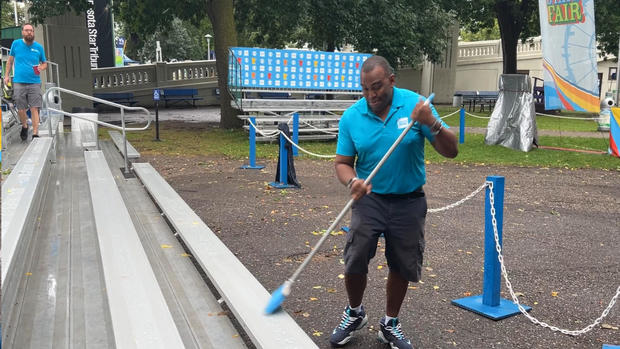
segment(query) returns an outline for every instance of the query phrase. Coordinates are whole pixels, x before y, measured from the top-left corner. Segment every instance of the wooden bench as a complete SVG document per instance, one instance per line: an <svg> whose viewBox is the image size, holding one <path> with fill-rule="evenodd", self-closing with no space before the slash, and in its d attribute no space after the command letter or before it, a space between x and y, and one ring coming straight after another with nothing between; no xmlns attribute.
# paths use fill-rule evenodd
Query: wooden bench
<svg viewBox="0 0 620 349"><path fill-rule="evenodd" d="M185 102L189 104L191 102L192 107L196 107L195 101L200 100L204 98L198 96L198 89L164 89L163 91L162 98L165 103L165 107L168 107L168 105L180 102Z"/></svg>
<svg viewBox="0 0 620 349"><path fill-rule="evenodd" d="M134 93L128 92L126 93L94 93L93 96L94 97L112 102L125 105L132 106L138 102L134 97ZM103 103L93 102L93 107L97 107Z"/></svg>
<svg viewBox="0 0 620 349"><path fill-rule="evenodd" d="M316 348L317 346L288 313L281 311L271 315L265 315L264 309L271 297L269 293L250 272L149 163L134 163L134 171L172 226L218 291L238 321L257 348Z"/></svg>
<svg viewBox="0 0 620 349"><path fill-rule="evenodd" d="M184 345L149 261L113 176L102 151L86 151L84 154L100 251L105 284L116 348L183 348Z"/></svg>

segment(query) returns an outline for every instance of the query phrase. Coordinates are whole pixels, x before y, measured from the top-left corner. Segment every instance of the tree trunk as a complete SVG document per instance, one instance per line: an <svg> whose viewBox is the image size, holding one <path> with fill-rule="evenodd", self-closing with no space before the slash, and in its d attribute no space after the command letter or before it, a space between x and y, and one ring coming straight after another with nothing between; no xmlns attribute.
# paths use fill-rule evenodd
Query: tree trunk
<svg viewBox="0 0 620 349"><path fill-rule="evenodd" d="M218 85L220 93L221 114L220 127L226 129L242 127L242 120L237 117L238 111L231 106L231 97L228 91L228 71L229 47L237 46L237 37L233 13L233 0L206 0L207 4L207 12L213 27L214 33L216 64L218 79Z"/></svg>
<svg viewBox="0 0 620 349"><path fill-rule="evenodd" d="M515 74L517 71L517 46L523 23L519 17L518 9L515 1L503 0L498 0L495 5L495 11L497 15L498 23L500 29L503 57L503 74Z"/></svg>

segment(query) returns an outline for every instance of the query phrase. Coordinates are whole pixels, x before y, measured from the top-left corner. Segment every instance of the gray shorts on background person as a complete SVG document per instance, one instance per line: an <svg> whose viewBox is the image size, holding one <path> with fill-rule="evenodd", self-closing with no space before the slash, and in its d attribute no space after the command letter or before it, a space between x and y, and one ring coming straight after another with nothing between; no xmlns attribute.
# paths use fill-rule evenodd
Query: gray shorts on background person
<svg viewBox="0 0 620 349"><path fill-rule="evenodd" d="M27 109L33 107L41 108L42 104L42 98L41 83L24 84L26 83L14 83L13 90L13 100L15 105L18 110L22 110Z"/></svg>

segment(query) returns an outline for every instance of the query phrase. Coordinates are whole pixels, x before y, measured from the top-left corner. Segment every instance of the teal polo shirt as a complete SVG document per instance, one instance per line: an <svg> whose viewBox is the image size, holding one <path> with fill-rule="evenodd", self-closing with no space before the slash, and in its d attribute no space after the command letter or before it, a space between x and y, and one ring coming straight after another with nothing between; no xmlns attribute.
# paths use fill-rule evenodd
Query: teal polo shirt
<svg viewBox="0 0 620 349"><path fill-rule="evenodd" d="M14 57L14 71L13 82L18 83L41 83L40 76L34 73L33 66L46 61L44 49L39 43L35 42L28 46L23 39L15 39L11 46L10 55Z"/></svg>
<svg viewBox="0 0 620 349"><path fill-rule="evenodd" d="M394 87L392 106L384 122L369 109L364 97L345 111L339 122L339 132L336 154L344 156L357 156L355 167L358 177L362 179L367 178L388 150L406 127L411 121L410 116L419 99L423 97L411 91ZM403 194L411 192L424 185L426 181L424 157L424 139L433 140L430 129L426 126L419 126L415 124L410 130L372 180L372 191L379 194ZM431 107L434 117L441 121L444 127L449 128L440 118L435 109Z"/></svg>

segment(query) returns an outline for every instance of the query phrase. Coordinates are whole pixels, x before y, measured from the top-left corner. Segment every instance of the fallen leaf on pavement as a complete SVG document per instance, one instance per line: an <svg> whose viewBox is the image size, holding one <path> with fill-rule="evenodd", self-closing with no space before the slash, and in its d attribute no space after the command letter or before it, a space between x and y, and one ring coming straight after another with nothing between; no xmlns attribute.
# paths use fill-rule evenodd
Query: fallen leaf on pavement
<svg viewBox="0 0 620 349"><path fill-rule="evenodd" d="M607 329L618 330L619 328L620 327L613 326L609 324L603 323L601 326L602 328Z"/></svg>

